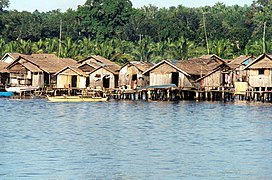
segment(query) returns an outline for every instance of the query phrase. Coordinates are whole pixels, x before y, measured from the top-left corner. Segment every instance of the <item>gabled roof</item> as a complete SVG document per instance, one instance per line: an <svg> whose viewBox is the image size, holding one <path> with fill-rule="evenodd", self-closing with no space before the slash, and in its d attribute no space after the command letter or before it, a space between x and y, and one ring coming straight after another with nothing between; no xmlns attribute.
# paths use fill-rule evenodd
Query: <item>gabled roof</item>
<svg viewBox="0 0 272 180"><path fill-rule="evenodd" d="M133 61L127 63L123 66L122 67L122 68L126 66L132 66L136 67L139 71L143 72L154 66L154 64L147 62Z"/></svg>
<svg viewBox="0 0 272 180"><path fill-rule="evenodd" d="M20 57L7 66L7 70L10 72L11 72L11 68L16 65L19 64L23 66L27 69L32 72L43 72L43 70L41 69L35 64L29 61L23 57ZM13 71L18 71L18 69L17 69Z"/></svg>
<svg viewBox="0 0 272 180"><path fill-rule="evenodd" d="M100 66L100 67L95 69L91 72L88 74L91 74L102 68L110 72L115 75L118 75L118 72L114 71L112 71L112 69L108 66Z"/></svg>
<svg viewBox="0 0 272 180"><path fill-rule="evenodd" d="M217 72L217 71L222 69L224 67L230 68L227 64L223 63L225 64L222 64L217 67L203 76L194 81L195 82L197 82L207 77L215 72Z"/></svg>
<svg viewBox="0 0 272 180"><path fill-rule="evenodd" d="M268 69L272 69L272 56L264 53L265 54L263 54L258 57L253 61L246 66L245 69L245 70L248 69L263 69L267 68Z"/></svg>
<svg viewBox="0 0 272 180"><path fill-rule="evenodd" d="M252 62L254 57L252 56L240 55L240 56L230 61L228 64L232 69L234 69L242 65L246 65L247 64L242 64L245 62L252 59Z"/></svg>
<svg viewBox="0 0 272 180"><path fill-rule="evenodd" d="M87 77L87 74L76 66L70 66L63 68L63 69L56 73L54 74L57 75L67 70L68 69L69 69L78 75L82 76Z"/></svg>
<svg viewBox="0 0 272 180"><path fill-rule="evenodd" d="M205 59L213 59L219 62L220 64L220 62L225 63L226 63L226 61L220 57L214 54L210 55L203 55L198 58Z"/></svg>
<svg viewBox="0 0 272 180"><path fill-rule="evenodd" d="M59 71L65 67L70 66L75 66L77 63L78 62L74 60L69 58L60 58L53 54L34 54L30 55L23 55L18 58L8 66L10 67L20 60L21 59L23 59L36 66L43 71L53 74Z"/></svg>
<svg viewBox="0 0 272 180"><path fill-rule="evenodd" d="M13 60L13 61L19 58L19 57L24 55L25 54L17 53L9 52L11 53L6 53L1 59L0 61L4 61L4 59L8 57L8 56L12 58Z"/></svg>
<svg viewBox="0 0 272 180"><path fill-rule="evenodd" d="M39 68L39 67L34 64L30 62L25 61L27 62L21 64L27 69L32 72L43 72L43 70Z"/></svg>
<svg viewBox="0 0 272 180"><path fill-rule="evenodd" d="M184 74L188 76L190 76L188 73L178 67L167 60L164 60L158 63L152 67L143 72L143 74L145 74L153 70L161 65L165 63L172 67L178 71L183 73Z"/></svg>
<svg viewBox="0 0 272 180"><path fill-rule="evenodd" d="M87 65L91 67L95 68L95 69L100 67L97 63L91 62L85 62L87 63L80 64L78 67L86 66Z"/></svg>
<svg viewBox="0 0 272 180"><path fill-rule="evenodd" d="M192 58L186 61L180 61L175 65L184 71L191 75L205 75L217 68L219 66L226 63L223 61L219 61L212 58L213 59L199 58Z"/></svg>
<svg viewBox="0 0 272 180"><path fill-rule="evenodd" d="M113 71L119 71L121 67L117 64L101 56L97 55L92 55L78 62L81 63L95 63L100 66L107 66L111 67Z"/></svg>

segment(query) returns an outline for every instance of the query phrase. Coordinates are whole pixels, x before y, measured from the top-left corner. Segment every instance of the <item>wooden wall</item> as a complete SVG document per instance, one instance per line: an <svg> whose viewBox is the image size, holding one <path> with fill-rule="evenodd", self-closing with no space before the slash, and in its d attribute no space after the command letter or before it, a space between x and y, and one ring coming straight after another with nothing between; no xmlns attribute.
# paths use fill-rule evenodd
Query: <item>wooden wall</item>
<svg viewBox="0 0 272 180"><path fill-rule="evenodd" d="M36 72L34 73L25 68L24 66L19 63L17 63L9 69L10 73L10 79L9 81L11 85L16 86L20 85L27 86L43 87L44 85L44 74L41 72Z"/></svg>
<svg viewBox="0 0 272 180"><path fill-rule="evenodd" d="M33 74L32 75L32 86L39 87L44 87L44 74L42 73L35 73Z"/></svg>
<svg viewBox="0 0 272 180"><path fill-rule="evenodd" d="M257 69L251 69L249 70L248 71L248 76L249 74L248 79L249 85L253 87L272 87L272 69L265 69L264 71L264 75L259 75L259 70Z"/></svg>
<svg viewBox="0 0 272 180"><path fill-rule="evenodd" d="M233 75L233 82L243 82L247 81L247 70L244 70L245 66L242 65L240 66L234 70Z"/></svg>
<svg viewBox="0 0 272 180"><path fill-rule="evenodd" d="M101 88L102 90L103 86L103 77L108 76L109 76L109 88L114 88L118 85L115 84L115 78L114 74L107 70L103 68L101 68L97 70L90 74L90 87L93 88L97 89Z"/></svg>
<svg viewBox="0 0 272 180"><path fill-rule="evenodd" d="M134 86L135 81L134 83L132 80L133 75L137 75L137 86L141 87L149 85L149 78L141 73L144 73L137 68L136 67L129 64L129 65L124 66L120 71L119 74L119 84L117 84L121 87L126 85L132 86L130 87Z"/></svg>
<svg viewBox="0 0 272 180"><path fill-rule="evenodd" d="M189 80L187 76L173 67L165 63L163 63L158 67L151 71L150 72L150 86L172 84L172 73L178 73L178 87L192 87L192 85Z"/></svg>
<svg viewBox="0 0 272 180"><path fill-rule="evenodd" d="M62 72L57 75L57 88L69 88L69 84L71 88L73 83L72 81L72 77L75 76L76 76L76 88L86 88L86 77L79 75L70 69L66 69L66 70Z"/></svg>
<svg viewBox="0 0 272 180"><path fill-rule="evenodd" d="M201 87L206 88L206 90L216 88L221 86L223 82L222 81L223 76L220 70L217 71L204 78L200 81Z"/></svg>
<svg viewBox="0 0 272 180"><path fill-rule="evenodd" d="M71 87L72 81L72 76L59 74L57 77L57 88L67 88L69 87L69 83Z"/></svg>

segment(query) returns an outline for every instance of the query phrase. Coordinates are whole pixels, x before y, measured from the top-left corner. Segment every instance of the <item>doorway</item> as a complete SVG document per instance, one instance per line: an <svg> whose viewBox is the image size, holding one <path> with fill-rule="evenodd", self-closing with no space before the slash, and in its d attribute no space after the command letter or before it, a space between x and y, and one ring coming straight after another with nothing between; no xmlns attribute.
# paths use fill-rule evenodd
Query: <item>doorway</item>
<svg viewBox="0 0 272 180"><path fill-rule="evenodd" d="M111 76L107 75L103 77L103 88L109 88L110 86L110 77Z"/></svg>
<svg viewBox="0 0 272 180"><path fill-rule="evenodd" d="M90 77L87 77L86 80L86 87L89 87L90 85Z"/></svg>
<svg viewBox="0 0 272 180"><path fill-rule="evenodd" d="M179 73L177 72L172 72L172 84L175 84L178 88L179 80Z"/></svg>
<svg viewBox="0 0 272 180"><path fill-rule="evenodd" d="M72 87L77 87L77 76L72 76Z"/></svg>

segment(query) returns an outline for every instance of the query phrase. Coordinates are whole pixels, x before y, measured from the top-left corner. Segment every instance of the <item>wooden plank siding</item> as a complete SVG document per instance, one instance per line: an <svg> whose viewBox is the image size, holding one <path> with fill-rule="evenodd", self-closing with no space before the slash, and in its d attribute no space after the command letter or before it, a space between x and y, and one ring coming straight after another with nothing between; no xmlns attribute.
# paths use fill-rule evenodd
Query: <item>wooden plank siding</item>
<svg viewBox="0 0 272 180"><path fill-rule="evenodd" d="M9 81L12 86L19 86L23 85L24 86L28 86L43 87L44 85L44 76L43 72L33 72L27 69L26 67L19 63L16 64L10 68L9 69L10 74Z"/></svg>
<svg viewBox="0 0 272 180"><path fill-rule="evenodd" d="M132 65L127 65L123 67L122 67L119 73L119 85L120 87L125 86L130 86L136 88L136 86L141 87L149 85L149 78L147 76L143 75L143 72L141 71L136 67ZM135 83L135 79L137 83L136 85Z"/></svg>
<svg viewBox="0 0 272 180"><path fill-rule="evenodd" d="M93 88L97 89L101 88L115 88L117 86L116 81L116 77L113 73L102 67L97 69L91 73L90 74L90 87ZM106 87L107 85L104 83L109 83L108 86L109 87ZM107 81L109 82L104 82Z"/></svg>
<svg viewBox="0 0 272 180"><path fill-rule="evenodd" d="M189 80L187 76L183 73L178 70L178 69L173 67L166 63L164 63L162 64L156 68L150 71L150 86L158 85L173 84L173 73L177 73L178 75L178 82L177 87L192 87L192 85Z"/></svg>
<svg viewBox="0 0 272 180"><path fill-rule="evenodd" d="M69 68L66 69L62 71L63 72L58 73L57 78L57 88L67 88L71 87L76 88L86 88L86 77L80 75L71 69Z"/></svg>
<svg viewBox="0 0 272 180"><path fill-rule="evenodd" d="M257 69L251 69L247 72L249 73L248 81L250 86L253 87L272 87L272 69L264 69L264 74L260 74L259 76L259 70Z"/></svg>
<svg viewBox="0 0 272 180"><path fill-rule="evenodd" d="M246 65L245 70L247 70L248 76L248 82L250 86L254 88L265 87L272 87L272 56L271 56L267 54L262 54L247 66Z"/></svg>
<svg viewBox="0 0 272 180"><path fill-rule="evenodd" d="M205 88L210 89L214 87L219 87L223 84L222 79L223 78L222 75L221 71L217 71L213 73L204 78L200 81L201 87L207 87Z"/></svg>

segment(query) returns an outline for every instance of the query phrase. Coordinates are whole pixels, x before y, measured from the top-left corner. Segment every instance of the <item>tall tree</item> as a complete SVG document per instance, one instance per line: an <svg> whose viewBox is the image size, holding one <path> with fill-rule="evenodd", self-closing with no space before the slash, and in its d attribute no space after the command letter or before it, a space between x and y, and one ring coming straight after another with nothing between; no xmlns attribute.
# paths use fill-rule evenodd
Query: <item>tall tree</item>
<svg viewBox="0 0 272 180"><path fill-rule="evenodd" d="M4 8L8 8L10 4L10 1L8 0L0 0L0 12L2 12Z"/></svg>
<svg viewBox="0 0 272 180"><path fill-rule="evenodd" d="M85 4L78 9L78 16L77 16L80 20L81 33L85 35L85 37L97 38L99 39L112 38L115 36L121 36L122 31L122 27L127 23L131 14L132 8L132 3L128 0L114 0L116 1L108 0L87 0Z"/></svg>

